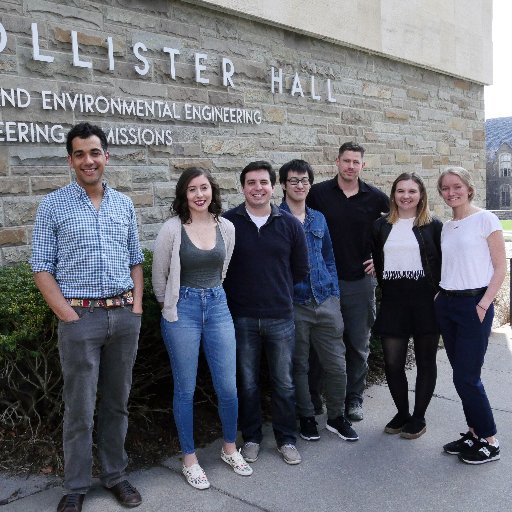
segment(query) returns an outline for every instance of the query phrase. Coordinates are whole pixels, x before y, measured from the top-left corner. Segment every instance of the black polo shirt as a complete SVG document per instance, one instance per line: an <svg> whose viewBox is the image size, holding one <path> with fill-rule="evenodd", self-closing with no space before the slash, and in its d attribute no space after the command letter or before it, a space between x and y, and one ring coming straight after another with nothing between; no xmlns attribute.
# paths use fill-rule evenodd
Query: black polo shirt
<svg viewBox="0 0 512 512"><path fill-rule="evenodd" d="M379 189L359 179L359 190L357 194L347 198L338 185L338 180L337 176L332 179L313 185L306 201L307 205L323 213L326 219L332 240L338 276L339 279L350 281L361 279L365 276L363 262L371 257L371 229L374 221L380 217L382 213L389 211L389 198Z"/></svg>

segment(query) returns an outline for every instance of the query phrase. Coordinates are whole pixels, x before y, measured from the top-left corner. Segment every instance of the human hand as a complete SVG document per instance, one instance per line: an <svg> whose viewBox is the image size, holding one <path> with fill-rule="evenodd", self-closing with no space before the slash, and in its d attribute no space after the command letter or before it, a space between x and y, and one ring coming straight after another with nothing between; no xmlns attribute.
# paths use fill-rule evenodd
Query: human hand
<svg viewBox="0 0 512 512"><path fill-rule="evenodd" d="M481 323L482 323L484 319L487 312L487 309L483 308L483 306L478 305L476 306L477 314L477 315Z"/></svg>
<svg viewBox="0 0 512 512"><path fill-rule="evenodd" d="M373 259L370 259L363 262L364 270L366 274L374 276L375 274L374 264Z"/></svg>

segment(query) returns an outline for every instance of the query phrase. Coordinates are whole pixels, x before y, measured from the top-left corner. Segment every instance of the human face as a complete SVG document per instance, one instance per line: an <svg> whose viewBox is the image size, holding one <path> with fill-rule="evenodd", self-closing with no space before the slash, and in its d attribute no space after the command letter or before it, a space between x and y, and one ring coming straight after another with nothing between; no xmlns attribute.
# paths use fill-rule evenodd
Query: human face
<svg viewBox="0 0 512 512"><path fill-rule="evenodd" d="M469 195L471 191L469 187L463 182L459 176L452 174L447 174L442 178L441 185L441 194L446 204L452 208L456 208L461 206L465 206L470 203Z"/></svg>
<svg viewBox="0 0 512 512"><path fill-rule="evenodd" d="M415 217L417 213L417 209L421 196L420 187L414 180L410 179L406 180L402 180L398 182L395 189L394 198L393 198L398 209L398 215L402 218L408 218Z"/></svg>
<svg viewBox="0 0 512 512"><path fill-rule="evenodd" d="M187 202L189 210L192 216L195 213L202 213L207 212L212 200L212 190L211 185L207 177L203 175L201 175L192 179L187 186Z"/></svg>
<svg viewBox="0 0 512 512"><path fill-rule="evenodd" d="M84 139L79 137L72 138L72 153L68 157L68 163L75 171L77 183L86 190L90 190L96 188L100 189L102 185L102 179L105 167L109 159L109 154L103 150L100 139L95 134Z"/></svg>
<svg viewBox="0 0 512 512"><path fill-rule="evenodd" d="M360 152L346 150L336 159L336 164L338 171L339 178L342 182L351 183L357 180L361 171L365 165L363 158Z"/></svg>
<svg viewBox="0 0 512 512"><path fill-rule="evenodd" d="M282 189L286 191L286 200L296 202L304 202L310 190L310 186L307 173L302 173L292 170L288 172L287 181L282 185ZM299 180L298 183L296 184L291 183L290 180ZM304 183L300 180L307 180L309 183Z"/></svg>
<svg viewBox="0 0 512 512"><path fill-rule="evenodd" d="M242 190L245 197L246 206L249 210L253 210L256 212L267 211L270 203L274 188L271 183L269 172L265 169L261 169L247 172Z"/></svg>

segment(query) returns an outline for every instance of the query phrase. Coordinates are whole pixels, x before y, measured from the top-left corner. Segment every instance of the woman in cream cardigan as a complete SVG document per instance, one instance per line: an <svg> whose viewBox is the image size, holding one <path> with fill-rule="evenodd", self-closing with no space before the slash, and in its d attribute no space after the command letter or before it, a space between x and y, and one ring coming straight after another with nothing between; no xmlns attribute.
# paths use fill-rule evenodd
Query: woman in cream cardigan
<svg viewBox="0 0 512 512"><path fill-rule="evenodd" d="M210 484L196 457L193 436L193 400L196 383L199 351L201 343L209 366L218 400L218 408L223 430L224 443L221 452L221 459L232 467L236 473L245 476L252 474L252 470L237 450L235 445L238 407L236 384L236 344L233 324L222 285L233 250L235 238L234 227L230 221L221 217L221 203L219 187L209 172L201 169L192 168L183 172L177 183L175 197L172 206L173 217L164 224L156 238L152 274L152 278L155 295L162 308L161 331L170 360L174 383L173 411L183 456L182 472L190 485L198 489L207 489Z"/></svg>

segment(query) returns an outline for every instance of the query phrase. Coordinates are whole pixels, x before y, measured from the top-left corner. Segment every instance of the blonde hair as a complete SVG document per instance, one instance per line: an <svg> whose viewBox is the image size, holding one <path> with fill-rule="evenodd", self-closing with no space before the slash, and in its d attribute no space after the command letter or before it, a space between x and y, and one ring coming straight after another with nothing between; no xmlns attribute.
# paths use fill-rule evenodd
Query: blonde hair
<svg viewBox="0 0 512 512"><path fill-rule="evenodd" d="M395 180L392 185L390 196L390 211L387 219L388 223L393 224L397 222L399 218L398 208L395 201L394 197L398 183L401 181L410 180L414 181L418 186L420 193L420 199L417 208L417 212L414 224L416 226L422 226L432 222L432 215L429 208L426 190L424 183L420 176L414 172L410 173L406 172L399 175Z"/></svg>
<svg viewBox="0 0 512 512"><path fill-rule="evenodd" d="M473 200L475 193L475 186L470 172L462 167L447 167L439 176L437 182L437 189L439 194L441 195L442 181L444 177L450 174L459 177L462 182L468 187L468 197L469 201Z"/></svg>

